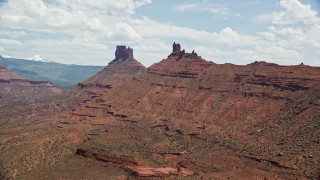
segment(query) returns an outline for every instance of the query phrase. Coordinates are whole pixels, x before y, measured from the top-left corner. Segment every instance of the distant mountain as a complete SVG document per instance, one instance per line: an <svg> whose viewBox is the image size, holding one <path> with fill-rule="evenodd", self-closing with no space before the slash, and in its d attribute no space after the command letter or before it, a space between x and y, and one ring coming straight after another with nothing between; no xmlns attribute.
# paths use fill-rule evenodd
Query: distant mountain
<svg viewBox="0 0 320 180"><path fill-rule="evenodd" d="M79 82L81 82L96 74L98 72L104 68L103 66L92 66L72 65L68 65L44 60L39 56L35 56L32 60L9 58L5 58L0 55L0 64L2 64L14 72L20 75L29 79L36 80L50 81L55 85L59 87L70 87L75 85Z"/></svg>

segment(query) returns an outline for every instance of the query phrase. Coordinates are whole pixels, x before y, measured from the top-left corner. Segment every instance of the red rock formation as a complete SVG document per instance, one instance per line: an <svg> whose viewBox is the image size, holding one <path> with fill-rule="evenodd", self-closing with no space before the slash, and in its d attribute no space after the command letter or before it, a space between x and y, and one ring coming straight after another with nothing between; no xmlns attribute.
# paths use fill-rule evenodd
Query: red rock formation
<svg viewBox="0 0 320 180"><path fill-rule="evenodd" d="M132 75L141 72L145 70L146 68L145 66L135 59L133 57L133 49L129 48L126 48L126 46L117 46L117 48L115 52L116 56L114 60L113 60L101 71L96 75L81 83L79 83L79 87L102 86L110 88L112 87L112 84L122 81L116 78L112 78L113 75L124 76L132 77Z"/></svg>
<svg viewBox="0 0 320 180"><path fill-rule="evenodd" d="M121 46L117 46L115 53L115 60L121 59L134 58L133 55L133 49L129 47L127 49L126 46L120 45Z"/></svg>
<svg viewBox="0 0 320 180"><path fill-rule="evenodd" d="M23 77L18 75L15 73L11 71L5 67L1 64L0 65L0 79L3 80L25 80L27 79Z"/></svg>
<svg viewBox="0 0 320 180"><path fill-rule="evenodd" d="M139 71L141 71L145 69L145 66L143 65L135 59L134 60L133 53L133 49L129 47L127 49L126 46L117 46L115 53L116 56L115 59L110 62L106 68L109 72L118 73L135 73Z"/></svg>
<svg viewBox="0 0 320 180"><path fill-rule="evenodd" d="M319 94L320 71L319 67L300 66L282 66L275 64L263 62L257 62L244 66L225 64L220 65L204 60L194 52L190 53L182 51L179 44L174 43L172 53L165 59L144 70L137 71L133 66L128 66L129 61L119 61L116 67L111 64L104 70L112 73L100 73L88 80L92 85L76 92L92 96L80 107L72 112L73 121L78 121L76 115L87 118L78 122L86 126L90 123L94 124L87 134L94 134L95 138L88 141L93 145L108 155L116 154L141 160L144 167L173 167L174 173L178 170L193 169L180 174L190 175L194 172L196 178L200 178L199 172L203 173L204 179L217 179L228 176L243 180L245 174L255 179L266 177L276 178L307 177L318 177L316 168L319 158L312 160L302 160L307 163L295 161L296 157L307 152L320 157L320 146L316 143L320 137L320 133L314 131L318 125L320 95ZM159 176L158 168L132 168L138 176ZM100 134L95 133L96 123L106 128L113 132ZM108 88L99 85L99 83L109 84ZM261 169L270 169L262 172ZM301 148L295 144L300 143ZM162 175L171 173L159 173Z"/></svg>
<svg viewBox="0 0 320 180"><path fill-rule="evenodd" d="M170 57L175 56L180 57L181 52L181 48L180 44L176 44L175 41L172 46L172 53L168 56Z"/></svg>
<svg viewBox="0 0 320 180"><path fill-rule="evenodd" d="M181 47L180 44L176 44L174 41L173 46L173 48L172 53L176 52L180 52L181 51Z"/></svg>
<svg viewBox="0 0 320 180"><path fill-rule="evenodd" d="M209 67L213 64L209 62L208 62L197 55L198 54L193 51L192 53L186 53L185 50L180 51L180 45L174 43L173 46L173 51L168 57L168 58L158 63L156 63L149 67L147 70L148 73L157 74L163 76L181 77L184 78L196 78L201 74L206 72L208 67Z"/></svg>
<svg viewBox="0 0 320 180"><path fill-rule="evenodd" d="M180 44L176 44L174 41L173 45L173 49L172 52L168 57L168 58L172 57L171 58L173 57L178 60L183 58L184 57L189 57L200 58L202 57L198 57L197 53L195 53L193 49L192 53L186 53L184 48L182 51L181 48Z"/></svg>
<svg viewBox="0 0 320 180"><path fill-rule="evenodd" d="M77 148L76 156L56 156L61 163L54 168L41 164L31 170L38 178L65 173L63 177L77 176L79 174L69 172L88 172L88 167L93 175L85 178L96 178L93 173L100 172L104 173L101 178L116 174L139 178L134 176L165 176L169 179L182 179L176 176L185 176L189 179L319 179L320 145L319 119L320 115L320 68L302 65L296 66L280 66L272 63L258 62L244 66L225 64L220 65L208 62L194 53L183 53L180 49L177 54L169 57L145 70L139 62L129 58L111 63L102 71L74 90L73 95L67 97L79 103L63 116L59 114L54 115L61 123L56 127L60 130L43 129L39 132L55 134L73 132L78 143L76 147L64 146L71 151ZM15 151L15 147L23 148L36 146L35 150L57 153L56 146L60 145L50 138L46 142L41 139L36 141L22 130L29 130L34 122L31 118L27 124L28 128L19 125L19 130L13 131L11 126L2 133L6 138L4 143L16 140L17 145L3 147L0 157L10 156L7 170L17 172L28 155L20 152L33 152L31 151ZM0 106L0 119L11 114L2 115L8 108ZM22 143L20 139L33 143L28 146ZM41 154L43 160L52 153ZM66 168L74 168L65 172L60 170ZM13 117L5 122L11 122L17 118ZM66 141L63 137L57 142ZM23 166L29 168L30 163ZM20 130L22 135L16 135ZM51 150L43 148L49 146ZM111 166L113 171L108 171ZM21 174L20 179L26 174ZM42 119L43 115L36 120Z"/></svg>
<svg viewBox="0 0 320 180"><path fill-rule="evenodd" d="M170 175L174 174L178 174L178 169L174 168L167 167L165 168L159 168L141 167L133 167L129 169L134 172L137 176L142 177L161 177Z"/></svg>
<svg viewBox="0 0 320 180"><path fill-rule="evenodd" d="M31 99L42 98L46 98L53 95L58 94L62 92L62 90L56 87L51 83L47 81L40 81L30 80L23 77L15 73L14 73L2 65L0 63L0 94L4 97L0 100L8 102L20 99L20 98L24 99L26 98Z"/></svg>

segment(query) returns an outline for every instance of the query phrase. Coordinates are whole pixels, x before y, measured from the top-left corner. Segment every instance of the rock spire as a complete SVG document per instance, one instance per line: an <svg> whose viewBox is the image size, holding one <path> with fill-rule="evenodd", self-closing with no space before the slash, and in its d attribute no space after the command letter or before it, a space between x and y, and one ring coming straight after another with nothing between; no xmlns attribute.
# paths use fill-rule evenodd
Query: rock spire
<svg viewBox="0 0 320 180"><path fill-rule="evenodd" d="M124 45L118 45L115 52L115 60L122 59L133 58L133 49L129 47L128 48Z"/></svg>
<svg viewBox="0 0 320 180"><path fill-rule="evenodd" d="M197 53L193 50L192 53L186 53L185 49L182 49L181 51L181 45L179 43L175 43L175 41L172 46L172 53L168 56L171 57L177 57L177 59L180 59L184 57L198 57Z"/></svg>

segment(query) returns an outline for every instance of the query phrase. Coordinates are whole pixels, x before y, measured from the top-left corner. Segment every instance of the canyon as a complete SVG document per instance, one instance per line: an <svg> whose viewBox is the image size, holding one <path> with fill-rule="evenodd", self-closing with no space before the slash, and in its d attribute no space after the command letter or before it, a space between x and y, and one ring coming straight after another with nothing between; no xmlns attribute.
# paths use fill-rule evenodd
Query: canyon
<svg viewBox="0 0 320 180"><path fill-rule="evenodd" d="M259 61L247 65L219 64L205 60L194 51L190 53L181 48L180 44L174 43L168 57L147 68L134 58L133 49L125 46L117 46L115 57L107 66L94 76L80 83L71 91L60 93L52 98L27 104L13 104L7 107L0 107L0 131L1 135L0 166L3 177L34 178L102 178L109 177L115 179L141 178L194 179L314 179L320 178L320 133L319 129L320 111L320 68L303 65L285 66ZM17 79L25 83L29 82L3 68L5 76L0 73L0 79ZM59 92L49 85L42 85L53 92Z"/></svg>

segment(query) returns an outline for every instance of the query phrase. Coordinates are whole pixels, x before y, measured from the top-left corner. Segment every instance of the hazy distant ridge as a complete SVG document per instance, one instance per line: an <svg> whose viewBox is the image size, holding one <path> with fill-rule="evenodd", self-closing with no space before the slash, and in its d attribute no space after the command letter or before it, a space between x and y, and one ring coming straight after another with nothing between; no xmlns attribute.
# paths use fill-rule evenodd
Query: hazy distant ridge
<svg viewBox="0 0 320 180"><path fill-rule="evenodd" d="M103 66L93 66L73 65L69 65L53 62L37 61L21 59L9 58L4 58L0 55L0 64L2 64L16 73L24 77L35 80L43 80L50 81L54 84L59 87L68 87L76 85L77 83L85 80L94 75L102 69L103 69Z"/></svg>

